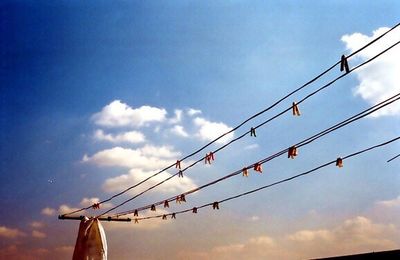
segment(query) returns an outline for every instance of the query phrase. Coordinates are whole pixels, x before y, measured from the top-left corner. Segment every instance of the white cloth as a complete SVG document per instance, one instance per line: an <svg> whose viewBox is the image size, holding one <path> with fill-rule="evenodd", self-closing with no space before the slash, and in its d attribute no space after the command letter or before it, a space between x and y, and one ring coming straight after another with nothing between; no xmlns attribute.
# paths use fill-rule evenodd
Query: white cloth
<svg viewBox="0 0 400 260"><path fill-rule="evenodd" d="M89 219L86 217L81 220L79 227L78 236L77 238L73 256L73 260L107 260L107 245L105 233L103 228L99 220L94 218Z"/></svg>

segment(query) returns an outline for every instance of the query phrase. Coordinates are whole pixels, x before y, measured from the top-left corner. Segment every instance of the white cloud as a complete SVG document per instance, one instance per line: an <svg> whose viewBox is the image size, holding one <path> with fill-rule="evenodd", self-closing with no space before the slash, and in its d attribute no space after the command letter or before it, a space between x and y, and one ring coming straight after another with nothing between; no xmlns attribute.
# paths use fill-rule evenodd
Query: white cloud
<svg viewBox="0 0 400 260"><path fill-rule="evenodd" d="M193 121L196 127L197 126L198 127L198 131L196 135L198 137L202 140L209 141L211 141L215 139L224 133L225 133L232 129L232 128L221 122L212 122L200 117L196 117ZM216 143L225 143L232 139L234 137L234 133L230 133L217 141Z"/></svg>
<svg viewBox="0 0 400 260"><path fill-rule="evenodd" d="M171 133L172 133L178 136L183 137L185 138L189 136L189 135L181 125L175 125L174 127L170 129Z"/></svg>
<svg viewBox="0 0 400 260"><path fill-rule="evenodd" d="M199 114L203 113L202 112L201 110L190 108L189 110L188 108L187 115L192 116Z"/></svg>
<svg viewBox="0 0 400 260"><path fill-rule="evenodd" d="M119 100L114 100L109 104L104 107L101 111L97 113L92 116L92 120L94 120L95 124L107 127L140 127L145 125L151 122L163 122L166 118L167 113L165 109L148 106L142 106L138 108L133 108L124 103Z"/></svg>
<svg viewBox="0 0 400 260"><path fill-rule="evenodd" d="M175 117L170 119L169 118L169 123L172 124L176 124L181 122L183 117L183 111L179 109L175 109L174 111Z"/></svg>
<svg viewBox="0 0 400 260"><path fill-rule="evenodd" d="M37 228L35 229L42 228L44 227L44 224L42 222L34 221L30 223L30 226L33 228Z"/></svg>
<svg viewBox="0 0 400 260"><path fill-rule="evenodd" d="M22 237L26 236L26 234L18 229L8 228L4 226L0 226L0 237L9 238L13 238Z"/></svg>
<svg viewBox="0 0 400 260"><path fill-rule="evenodd" d="M356 71L355 72L360 83L354 90L354 94L362 98L371 104L377 103L399 92L399 83L398 76L400 69L400 47L395 47L372 62ZM367 60L396 42L397 42L400 36L400 31L398 28L382 38L375 43L353 57L362 62ZM341 39L346 45L347 48L352 52L374 39L389 29L390 28L380 28L372 32L372 36L364 35L360 33L356 33L349 35L344 35ZM400 105L398 102L390 105L374 113L371 116L375 117L387 115L400 115Z"/></svg>
<svg viewBox="0 0 400 260"><path fill-rule="evenodd" d="M235 243L224 245L220 245L201 252L183 251L177 254L183 259L306 259L339 255L355 254L365 252L389 250L398 247L400 241L398 235L399 229L395 226L391 224L378 224L363 216L359 216L348 219L329 229L301 230L285 236L273 237L262 235L249 238Z"/></svg>
<svg viewBox="0 0 400 260"><path fill-rule="evenodd" d="M56 214L56 210L52 208L46 207L47 208L43 208L41 212L43 215L50 216L54 216Z"/></svg>
<svg viewBox="0 0 400 260"><path fill-rule="evenodd" d="M59 208L59 214L63 215L62 214L70 213L70 212L78 210L78 208L71 207L65 204L62 204Z"/></svg>
<svg viewBox="0 0 400 260"><path fill-rule="evenodd" d="M100 199L95 197L91 198L85 198L87 197L83 198L81 202L80 201L80 206L84 207L88 207L93 205L93 204L101 202L100 201ZM111 203L104 203L99 206L103 209L107 209L112 207L114 205Z"/></svg>
<svg viewBox="0 0 400 260"><path fill-rule="evenodd" d="M123 142L130 143L142 143L146 141L144 134L138 131L131 131L115 135L109 134L105 134L103 130L99 129L97 130L96 130L93 136L96 140L103 141L107 141L113 143L125 143Z"/></svg>
<svg viewBox="0 0 400 260"><path fill-rule="evenodd" d="M259 148L259 145L257 144L250 144L252 145L248 145L243 148L246 150L253 150Z"/></svg>
<svg viewBox="0 0 400 260"><path fill-rule="evenodd" d="M390 200L386 200L377 202L377 204L388 208L392 208L399 207L400 209L400 196L397 197L397 198Z"/></svg>
<svg viewBox="0 0 400 260"><path fill-rule="evenodd" d="M153 146L147 145L143 147L136 149L129 149L120 147L116 147L109 149L103 150L97 153L90 157L86 155L84 156L82 161L86 163L92 163L99 166L117 166L131 168L138 168L148 170L152 170L162 168L168 165L173 163L177 159L173 160L170 158L175 158L180 156L179 152L175 151L173 147L165 146Z"/></svg>
<svg viewBox="0 0 400 260"><path fill-rule="evenodd" d="M103 189L107 192L111 193L118 192L125 189L130 186L141 181L149 176L155 172L148 172L137 169L133 169L127 174L121 175L116 177L107 179L103 185ZM192 189L196 187L195 183L187 176L184 176L184 178L175 177L161 185L155 190L159 192L168 193L178 193ZM164 172L152 178L145 183L140 186L140 190L143 190L158 183L171 176L171 173ZM133 189L128 193L132 194L136 194L138 190Z"/></svg>
<svg viewBox="0 0 400 260"><path fill-rule="evenodd" d="M36 230L33 230L32 233L32 237L42 239L47 237L48 236L44 233Z"/></svg>

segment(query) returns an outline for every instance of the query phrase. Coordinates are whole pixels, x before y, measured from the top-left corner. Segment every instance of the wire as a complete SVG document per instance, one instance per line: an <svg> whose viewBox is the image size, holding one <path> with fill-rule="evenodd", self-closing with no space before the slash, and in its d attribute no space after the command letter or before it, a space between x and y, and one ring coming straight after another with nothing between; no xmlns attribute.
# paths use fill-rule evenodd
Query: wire
<svg viewBox="0 0 400 260"><path fill-rule="evenodd" d="M397 155L387 161L388 162L390 162L394 160L399 157L400 157L400 154Z"/></svg>
<svg viewBox="0 0 400 260"><path fill-rule="evenodd" d="M291 92L268 107L261 111L251 116L230 130L188 155L179 160L181 162L193 156L227 135L233 132L241 127L248 122L273 108L291 96L317 80L327 73L340 63L340 60L333 65L306 83ZM156 176L168 170L177 164L174 163L157 172L141 181L110 197L97 203L99 205L110 201L115 198L144 183ZM387 31L362 47L354 52L348 55L348 59L349 58L371 45L399 26L400 26L400 22ZM298 104L303 102L308 98L316 93L332 84L336 81L350 73L361 66L356 66L358 67L352 69L349 73L343 74L337 78L333 81L324 86L316 92L311 94L299 102ZM239 137L232 140L215 151L213 152L215 153L223 149L234 142L242 138L247 135L251 131L248 131ZM66 216L92 208L92 206L88 206L65 214L62 216ZM202 158L196 161L182 170L183 172L192 167L196 164L204 160L206 158L202 156ZM290 110L290 108L281 113L260 125L254 128L255 129L269 122ZM364 62L363 65L376 58L378 56L371 58L368 62ZM166 180L161 182L160 185L166 181L168 181L170 178ZM170 177L174 177L179 174L177 173ZM379 57L383 52L378 55ZM118 205L118 207L123 205L124 203L122 205Z"/></svg>
<svg viewBox="0 0 400 260"><path fill-rule="evenodd" d="M263 190L272 187L298 178L309 174L326 167L332 164L337 162L337 159L325 163L305 172L298 174L288 178L283 179L279 181L245 192L217 201L216 201L202 205L194 208L199 209L213 205L215 205L215 203L220 204L232 200ZM348 155L341 158L343 160L348 159L377 148L387 145L400 139L400 136L379 144ZM134 220L138 220L136 221L142 220L158 218L165 216L170 216L194 211L192 207L191 209L187 209L171 213L144 217L139 217Z"/></svg>
<svg viewBox="0 0 400 260"><path fill-rule="evenodd" d="M98 216L102 216L110 212L115 209L120 207L136 198L153 189L159 186L181 173L192 167L203 160L204 158L203 156L202 158L194 162L179 172L172 175L157 183L128 199L115 206L101 214ZM338 77L316 90L309 94L298 102L297 104L300 104L314 95L321 91L330 86L338 80L342 78L348 74L367 64L394 47L400 43L399 41L389 47L366 61L353 68L349 72ZM289 107L276 115L265 121L253 128L256 129L277 118L292 109L292 107ZM217 149L212 153L216 153L232 143L242 138L252 131L250 130L240 136L232 140L226 144Z"/></svg>
<svg viewBox="0 0 400 260"><path fill-rule="evenodd" d="M337 130L347 125L371 114L393 103L400 99L400 93L399 93L377 104L342 121L306 139L295 144L294 146L299 148L308 144L320 138L329 133ZM286 148L268 157L234 172L196 188L180 194L142 207L114 214L114 216L121 216L125 215L130 214L136 211L138 212L143 210L148 209L153 205L155 206L162 205L166 201L170 202L174 200L179 196L183 194L185 196L196 192L200 190L242 173L244 169L248 169L253 168L256 163L263 164L288 152L288 149ZM109 212L106 212L99 216L107 214Z"/></svg>

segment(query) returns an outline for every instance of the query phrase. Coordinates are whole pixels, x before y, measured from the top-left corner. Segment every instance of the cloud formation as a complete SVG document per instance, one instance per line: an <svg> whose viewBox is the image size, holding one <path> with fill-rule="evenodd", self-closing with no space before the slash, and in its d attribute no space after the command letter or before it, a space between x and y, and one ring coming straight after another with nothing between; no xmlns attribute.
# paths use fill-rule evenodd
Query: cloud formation
<svg viewBox="0 0 400 260"><path fill-rule="evenodd" d="M193 121L196 127L197 126L198 127L198 131L196 135L196 136L202 140L207 141L211 141L215 139L224 133L225 133L232 129L232 128L221 122L212 122L200 117L196 117ZM234 137L234 133L230 133L217 141L216 143L220 143L219 144L228 142L230 140Z"/></svg>
<svg viewBox="0 0 400 260"><path fill-rule="evenodd" d="M372 62L354 72L356 74L360 84L354 89L354 95L359 96L370 104L375 104L395 94L399 91L399 83L398 76L400 69L400 47L395 47ZM396 29L375 43L353 57L358 61L362 62L372 57L396 42L397 42L400 36L400 30ZM340 39L346 44L346 48L352 52L374 39L388 30L390 28L380 28L372 32L372 36L368 36L360 33L354 33L350 35L345 35ZM397 102L378 111L370 116L375 117L389 115L400 115L400 104Z"/></svg>
<svg viewBox="0 0 400 260"><path fill-rule="evenodd" d="M32 233L32 237L42 239L47 237L48 236L44 233L36 230L33 230Z"/></svg>
<svg viewBox="0 0 400 260"><path fill-rule="evenodd" d="M96 130L93 136L96 140L103 141L105 141L113 143L132 143L136 144L138 143L142 143L146 141L145 135L142 133L138 131L132 131L126 132L119 134L114 135L112 134L108 134L104 133L104 131L100 129Z"/></svg>
<svg viewBox="0 0 400 260"><path fill-rule="evenodd" d="M111 128L120 127L141 127L149 123L154 122L163 122L166 118L167 112L165 109L148 106L142 106L138 108L133 108L119 100L114 100L109 104L102 108L102 110L92 116L92 120L98 125Z"/></svg>
<svg viewBox="0 0 400 260"><path fill-rule="evenodd" d="M6 238L10 238L13 239L18 237L22 237L26 236L26 234L18 229L9 228L5 226L0 226L0 237Z"/></svg>
<svg viewBox="0 0 400 260"><path fill-rule="evenodd" d="M54 216L56 214L56 210L52 208L48 207L44 208L43 208L41 212L41 214L48 216Z"/></svg>
<svg viewBox="0 0 400 260"><path fill-rule="evenodd" d="M171 133L172 133L177 136L184 137L184 138L189 137L189 135L185 130L183 126L179 125L176 125L170 129Z"/></svg>
<svg viewBox="0 0 400 260"><path fill-rule="evenodd" d="M149 176L155 172L149 172L143 171L139 169L131 169L128 174L121 175L116 177L107 179L103 185L103 189L107 192L111 193L118 192L127 188L128 187L141 181ZM158 192L169 193L179 193L197 187L190 177L185 176L184 178L173 178L158 187L157 190ZM158 183L171 176L171 174L167 172L163 172L148 181L140 186L140 190L143 190ZM133 189L128 192L132 194L137 194L137 190Z"/></svg>
<svg viewBox="0 0 400 260"><path fill-rule="evenodd" d="M117 147L100 151L90 157L85 155L82 160L85 163L90 163L94 164L98 166L115 166L131 168L137 168L147 170L152 170L162 168L174 162L175 159L181 155L179 152L175 151L173 147L165 146L155 146L147 145L141 148L133 149Z"/></svg>

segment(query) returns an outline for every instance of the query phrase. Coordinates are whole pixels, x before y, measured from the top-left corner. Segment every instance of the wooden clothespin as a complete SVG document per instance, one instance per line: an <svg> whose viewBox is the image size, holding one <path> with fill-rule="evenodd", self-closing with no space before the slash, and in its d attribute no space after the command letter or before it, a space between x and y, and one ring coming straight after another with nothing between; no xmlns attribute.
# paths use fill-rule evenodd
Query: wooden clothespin
<svg viewBox="0 0 400 260"><path fill-rule="evenodd" d="M179 194L176 198L176 203L182 204L181 203L180 196Z"/></svg>
<svg viewBox="0 0 400 260"><path fill-rule="evenodd" d="M171 215L171 219L176 219L176 213L172 213Z"/></svg>
<svg viewBox="0 0 400 260"><path fill-rule="evenodd" d="M175 166L176 168L181 169L181 161L179 160L177 160Z"/></svg>
<svg viewBox="0 0 400 260"><path fill-rule="evenodd" d="M186 202L185 196L186 195L182 194L180 196L180 201L182 202Z"/></svg>
<svg viewBox="0 0 400 260"><path fill-rule="evenodd" d="M137 218L135 218L134 221L135 224L138 224L139 222Z"/></svg>
<svg viewBox="0 0 400 260"><path fill-rule="evenodd" d="M292 105L292 114L295 116L300 116L300 111L297 104L295 103L297 102L293 102Z"/></svg>
<svg viewBox="0 0 400 260"><path fill-rule="evenodd" d="M347 59L345 55L342 55L341 58L340 71L344 71L344 69L346 73L349 73L350 71Z"/></svg>
<svg viewBox="0 0 400 260"><path fill-rule="evenodd" d="M213 205L212 206L215 211L215 209L219 210L219 202L213 202Z"/></svg>
<svg viewBox="0 0 400 260"><path fill-rule="evenodd" d="M294 157L298 155L297 148L294 146L293 146L289 148L288 151L288 158L294 159Z"/></svg>
<svg viewBox="0 0 400 260"><path fill-rule="evenodd" d="M252 136L256 137L256 129L252 127L251 126L250 132L250 136Z"/></svg>
<svg viewBox="0 0 400 260"><path fill-rule="evenodd" d="M94 203L92 206L93 209L100 209L100 203Z"/></svg>
<svg viewBox="0 0 400 260"><path fill-rule="evenodd" d="M134 212L134 216L138 216L138 211L137 208Z"/></svg>
<svg viewBox="0 0 400 260"><path fill-rule="evenodd" d="M162 216L162 220L167 220L167 216L165 214Z"/></svg>
<svg viewBox="0 0 400 260"><path fill-rule="evenodd" d="M168 200L165 200L164 203L164 208L169 208L169 204Z"/></svg>
<svg viewBox="0 0 400 260"><path fill-rule="evenodd" d="M247 168L243 168L242 171L242 176L244 177L248 177L249 176L248 169Z"/></svg>
<svg viewBox="0 0 400 260"><path fill-rule="evenodd" d="M195 207L192 209L192 213L197 213L197 207Z"/></svg>
<svg viewBox="0 0 400 260"><path fill-rule="evenodd" d="M180 170L179 169L178 176L179 177L183 178L183 172Z"/></svg>
<svg viewBox="0 0 400 260"><path fill-rule="evenodd" d="M339 156L336 160L336 166L340 168L343 167L343 159L340 157Z"/></svg>
<svg viewBox="0 0 400 260"><path fill-rule="evenodd" d="M156 208L154 204L152 205L151 206L151 211L156 211Z"/></svg>
<svg viewBox="0 0 400 260"><path fill-rule="evenodd" d="M215 153L211 152L207 154L206 153L205 160L205 164L211 164L211 161L214 161L215 157L214 158L214 154Z"/></svg>
<svg viewBox="0 0 400 260"><path fill-rule="evenodd" d="M262 165L260 163L256 163L255 165L254 163L254 169L253 167L254 171L262 173Z"/></svg>

